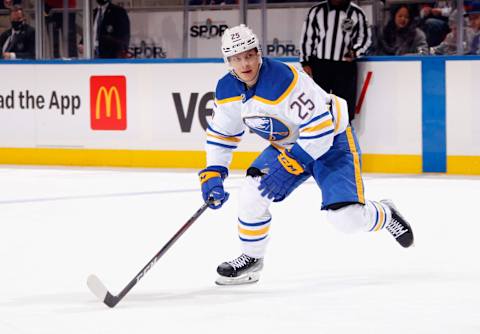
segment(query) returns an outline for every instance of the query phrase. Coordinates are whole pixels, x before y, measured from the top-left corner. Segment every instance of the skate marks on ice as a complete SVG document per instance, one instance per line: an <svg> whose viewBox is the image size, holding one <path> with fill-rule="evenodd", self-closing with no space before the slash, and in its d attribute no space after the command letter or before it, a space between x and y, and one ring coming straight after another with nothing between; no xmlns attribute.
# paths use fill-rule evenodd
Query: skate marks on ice
<svg viewBox="0 0 480 334"><path fill-rule="evenodd" d="M165 190L138 192L114 193L97 194L93 194L70 196L47 197L41 198L26 198L22 199L0 200L0 205L11 204L26 204L38 202L64 201L73 200L80 200L84 199L88 200L93 199L130 197L145 196L153 196L179 193L177 194L190 193L198 193L198 189L179 189L175 190Z"/></svg>
<svg viewBox="0 0 480 334"><path fill-rule="evenodd" d="M113 310L98 302L85 285L85 279L92 271L100 275L113 293L118 293L138 267L148 259L189 216L201 200L200 192L165 194L157 196L121 196L113 199L71 200L61 202L23 203L0 206L0 258L4 267L0 289L0 332L8 334L83 334L87 333L118 334L133 333L141 322L143 333L186 333L205 329L210 333L224 333L227 327L248 320L253 332L298 333L319 332L333 334L395 333L479 334L480 269L475 257L480 251L477 241L480 225L473 219L480 179L401 177L376 178L370 175L365 181L371 199L386 195L398 201L418 236L415 249L401 249L388 234L353 236L340 235L319 216L319 192L314 184L300 187L287 202L275 206L275 224L265 266L258 284L243 286L215 286L217 264L238 252L235 221L236 213L235 200L231 200L222 210L212 210L160 261L146 278ZM148 173L100 172L96 189L86 183L83 171L76 171L75 176L67 172L69 187L56 171L42 170L40 176L33 168L29 172L35 187L26 184L18 189L27 172L10 174L0 181L4 190L0 200L45 198L166 191L172 184L178 189L191 189L198 181L196 173L168 175L158 171ZM304 221L293 215L297 207L303 208L307 200L313 207L303 214ZM237 188L232 190L232 199L236 197ZM237 186L236 179L226 187ZM113 257L121 261L109 264ZM234 333L244 333L245 329L239 329Z"/></svg>
<svg viewBox="0 0 480 334"><path fill-rule="evenodd" d="M298 275L293 273L284 278L271 278L277 274L272 272L255 284L245 285L217 286L212 279L211 285L206 285L195 288L169 288L168 284L159 284L158 288L132 292L115 308L160 307L164 306L169 307L175 304L184 305L194 301L198 305L207 305L213 302L217 304L242 303L260 299L264 301L286 299L293 297L312 296L328 301L331 297L322 298L328 296L341 294L346 291L359 291L389 289L403 287L407 290L411 290L411 285L424 286L444 285L456 285L463 286L480 283L480 274L476 275L452 273L437 271L439 272L419 272L407 273L403 272L379 274L375 273L353 274L319 275L314 273ZM35 307L41 305L61 306L66 312L71 309L88 311L90 307L99 305L98 309L105 309L104 305L100 303L87 291L74 293L61 293L39 294L7 298L0 302L0 308L16 308Z"/></svg>

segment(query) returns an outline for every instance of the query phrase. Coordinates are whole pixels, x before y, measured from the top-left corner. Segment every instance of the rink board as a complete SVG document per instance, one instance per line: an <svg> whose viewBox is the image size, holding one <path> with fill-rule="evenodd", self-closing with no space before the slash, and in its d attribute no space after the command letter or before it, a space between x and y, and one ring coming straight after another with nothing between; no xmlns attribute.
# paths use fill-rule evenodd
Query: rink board
<svg viewBox="0 0 480 334"><path fill-rule="evenodd" d="M226 71L221 59L173 59L167 60L106 61L102 62L78 61L0 62L0 74L10 80L0 82L0 163L5 164L201 168L205 162L204 148L205 134L204 129L213 109L213 93L216 82ZM476 57L405 57L399 58L382 57L367 59L359 63L358 94L364 96L354 124L363 152L363 170L367 172L407 173L440 172L467 174L480 174L480 138L472 127L479 122L479 101L475 97L475 88L480 86L480 59ZM232 168L244 169L267 144L247 132L234 157ZM283 59L296 65L295 59ZM366 78L370 71L370 80L366 86Z"/></svg>

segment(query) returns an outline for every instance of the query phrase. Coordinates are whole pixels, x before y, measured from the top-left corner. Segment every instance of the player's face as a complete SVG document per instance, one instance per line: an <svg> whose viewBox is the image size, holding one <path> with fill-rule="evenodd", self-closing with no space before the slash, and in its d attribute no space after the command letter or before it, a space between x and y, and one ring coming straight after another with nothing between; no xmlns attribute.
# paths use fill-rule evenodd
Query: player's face
<svg viewBox="0 0 480 334"><path fill-rule="evenodd" d="M248 84L252 85L256 82L258 74L260 63L258 51L256 49L252 49L238 54L230 57L229 62L237 76L243 81Z"/></svg>

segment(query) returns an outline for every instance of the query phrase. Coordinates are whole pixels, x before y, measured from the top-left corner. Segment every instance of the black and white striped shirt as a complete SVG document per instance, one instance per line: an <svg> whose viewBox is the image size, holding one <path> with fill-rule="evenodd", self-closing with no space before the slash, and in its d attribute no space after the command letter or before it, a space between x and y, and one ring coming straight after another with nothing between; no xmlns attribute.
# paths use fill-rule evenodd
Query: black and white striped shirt
<svg viewBox="0 0 480 334"><path fill-rule="evenodd" d="M371 44L371 31L364 12L359 6L352 2L344 9L336 9L329 5L328 1L324 0L310 9L303 27L300 52L300 63L307 63L311 57L337 61L342 61L346 53L350 51L355 51L357 56L363 55Z"/></svg>

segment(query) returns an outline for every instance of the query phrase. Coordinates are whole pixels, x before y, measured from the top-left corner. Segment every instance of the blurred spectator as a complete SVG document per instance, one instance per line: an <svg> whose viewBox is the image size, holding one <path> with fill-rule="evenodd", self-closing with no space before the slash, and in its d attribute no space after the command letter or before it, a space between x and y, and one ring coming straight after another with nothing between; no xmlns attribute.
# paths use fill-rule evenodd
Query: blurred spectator
<svg viewBox="0 0 480 334"><path fill-rule="evenodd" d="M0 35L0 45L2 49L2 59L35 59L35 29L25 22L25 16L22 7L15 4L10 10L10 14L11 28L7 30Z"/></svg>
<svg viewBox="0 0 480 334"><path fill-rule="evenodd" d="M428 46L432 47L437 45L441 43L449 32L450 30L449 26L448 21L449 16L452 11L452 6L451 1L437 1L432 4L430 3L422 6L420 12L421 21L420 25L421 29L425 32L427 40Z"/></svg>
<svg viewBox="0 0 480 334"><path fill-rule="evenodd" d="M377 55L396 55L419 54L428 54L428 46L426 41L426 37L424 32L416 27L412 18L412 14L411 7L407 5L396 5L391 7L390 18L386 25L383 29L377 29L377 36L375 40L375 44L372 48L372 54Z"/></svg>
<svg viewBox="0 0 480 334"><path fill-rule="evenodd" d="M4 1L0 1L0 9L6 9L10 10L15 5L21 5L22 1L23 0L2 0Z"/></svg>
<svg viewBox="0 0 480 334"><path fill-rule="evenodd" d="M109 0L97 0L98 7L94 9L93 15L94 51L94 58L123 58L127 57L130 38L130 23L128 15L125 9L119 6L114 4Z"/></svg>
<svg viewBox="0 0 480 334"><path fill-rule="evenodd" d="M62 37L63 27L63 13L57 11L53 12L52 9L63 9L63 0L45 0L45 9L47 29L47 33L51 34L51 39L53 47L53 58L61 58L60 45L60 41ZM76 15L73 11L68 13L68 27L67 31L68 49L67 47L68 53L63 57L71 57L69 58L77 57L77 52L76 21ZM68 0L68 8L72 9L76 8L76 0Z"/></svg>
<svg viewBox="0 0 480 334"><path fill-rule="evenodd" d="M469 26L473 29L474 33L472 40L469 44L469 50L467 54L472 55L480 55L480 1L476 0L478 1L473 1L465 2L466 15L468 16Z"/></svg>
<svg viewBox="0 0 480 334"><path fill-rule="evenodd" d="M10 10L15 5L21 5L22 1L23 0L2 0L4 1L0 1L0 9L6 9Z"/></svg>
<svg viewBox="0 0 480 334"><path fill-rule="evenodd" d="M437 46L430 48L430 54L439 55L453 55L457 54L457 40L458 36L457 29L457 14L458 16L457 10L453 10L449 17L449 26L451 30L447 35L443 41ZM470 43L473 37L473 31L470 27L466 26L464 28L464 43L464 53L468 53Z"/></svg>
<svg viewBox="0 0 480 334"><path fill-rule="evenodd" d="M189 5L217 5L228 4L226 5L233 4L239 4L239 0L189 0ZM251 4L255 3L259 3L262 1L260 0L248 0L248 3Z"/></svg>
<svg viewBox="0 0 480 334"><path fill-rule="evenodd" d="M13 6L14 5L21 5L22 0L0 0L0 10L10 10ZM8 12L4 15L0 15L0 33L1 33L10 28L10 20Z"/></svg>
<svg viewBox="0 0 480 334"><path fill-rule="evenodd" d="M329 0L320 2L309 10L303 28L300 44L300 61L305 72L311 76L317 84L327 91L344 98L347 102L350 122L355 117L357 70L356 58L363 55L370 45L371 41L371 32L365 14L361 8L350 0Z"/></svg>

